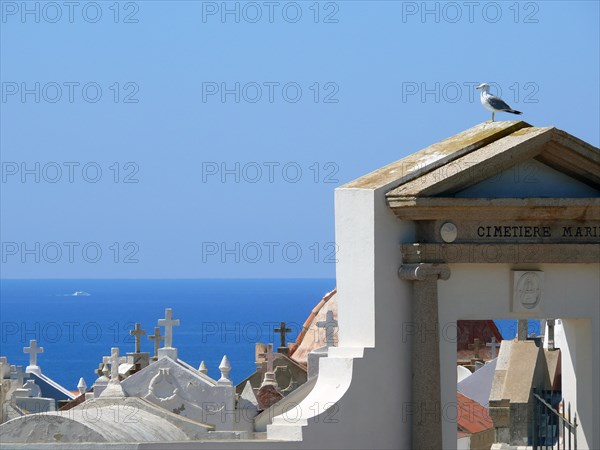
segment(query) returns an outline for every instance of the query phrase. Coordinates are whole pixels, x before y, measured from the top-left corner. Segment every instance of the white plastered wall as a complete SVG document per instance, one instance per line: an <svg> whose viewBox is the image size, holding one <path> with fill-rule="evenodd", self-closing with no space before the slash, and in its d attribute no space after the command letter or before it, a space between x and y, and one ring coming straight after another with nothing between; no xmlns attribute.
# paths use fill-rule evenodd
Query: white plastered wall
<svg viewBox="0 0 600 450"><path fill-rule="evenodd" d="M401 263L400 243L414 239L413 223L401 223L386 204L385 193L391 189L388 185L375 189L340 188L336 190L336 241L339 249L336 270L338 299L339 347L330 349L329 357L320 359L319 377L313 392L298 407L307 426L302 427L302 442L297 443L300 448L344 448L411 449L411 416L405 414L411 401L411 340L402 334L411 319L412 283L400 280L397 273ZM328 414L315 415L315 402L322 406L335 401L337 410L328 423L323 422ZM268 438L284 437L273 431ZM280 427L278 432L291 432Z"/></svg>

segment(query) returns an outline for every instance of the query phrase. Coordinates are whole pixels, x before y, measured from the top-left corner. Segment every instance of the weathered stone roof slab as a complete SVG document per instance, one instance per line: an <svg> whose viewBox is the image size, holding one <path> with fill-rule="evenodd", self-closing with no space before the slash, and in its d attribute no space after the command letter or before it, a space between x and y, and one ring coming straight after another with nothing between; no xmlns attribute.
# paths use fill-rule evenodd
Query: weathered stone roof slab
<svg viewBox="0 0 600 450"><path fill-rule="evenodd" d="M377 189L397 180L399 184L407 182L448 163L475 150L524 128L532 126L522 121L506 121L504 122L483 123L443 140L373 172L341 186L343 188Z"/></svg>

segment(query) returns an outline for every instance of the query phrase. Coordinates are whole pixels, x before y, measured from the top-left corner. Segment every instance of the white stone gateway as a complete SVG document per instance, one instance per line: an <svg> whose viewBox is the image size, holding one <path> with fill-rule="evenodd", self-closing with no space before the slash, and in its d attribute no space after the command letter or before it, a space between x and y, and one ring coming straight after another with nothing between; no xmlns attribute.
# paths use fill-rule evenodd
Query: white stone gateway
<svg viewBox="0 0 600 450"><path fill-rule="evenodd" d="M291 409L272 404L275 417L267 427L266 439L220 442L179 442L166 445L160 429L143 420L140 440L156 439L164 449L324 449L456 449L458 429L450 408L456 405L457 384L456 343L449 330L456 329L456 320L561 318L561 346L563 393L580 421L576 432L579 448L600 448L599 412L600 396L600 324L600 288L598 281L600 254L600 150L554 127L535 128L524 122L483 123L336 189L335 196L336 245L339 250L336 268L339 330L338 346L329 348L327 356L319 359L319 375L289 395L297 400ZM164 385L153 393L181 413L175 417L207 417L221 424L236 401L231 386L218 386L193 367L188 369L167 356L121 382L127 395L143 398L160 368L169 368ZM221 395L209 410L197 404L204 395ZM543 277L523 278L514 290L521 271L543 273ZM129 434L123 438L135 448L136 437ZM176 430L168 429L172 439L183 439ZM244 401L254 402L247 389Z"/></svg>
<svg viewBox="0 0 600 450"><path fill-rule="evenodd" d="M354 437L352 445L379 448L456 448L456 422L445 409L456 403L456 344L450 332L460 319L530 319L561 316L567 343L562 350L563 397L571 402L580 422L577 432L578 445L584 448L600 448L600 429L596 425L600 402L600 347L591 344L600 341L600 287L598 277L600 254L600 150L554 127L533 127L523 122L483 123L336 189L336 244L339 249L337 271L339 303L339 347L327 358L322 358L318 382L309 400L335 398L324 391L326 380L334 378L324 369L335 353L364 348L365 359L354 358L347 369L338 369L338 378L350 377L348 388L337 403L337 424L330 427L340 435ZM307 440L320 427L311 423L309 415L303 415L302 439ZM275 419L269 437L283 437L286 424ZM369 441L350 429L348 424L359 424L368 431ZM392 399L395 406L395 414L376 413ZM362 409L373 413L359 417L354 413ZM387 389L372 389L373 380Z"/></svg>

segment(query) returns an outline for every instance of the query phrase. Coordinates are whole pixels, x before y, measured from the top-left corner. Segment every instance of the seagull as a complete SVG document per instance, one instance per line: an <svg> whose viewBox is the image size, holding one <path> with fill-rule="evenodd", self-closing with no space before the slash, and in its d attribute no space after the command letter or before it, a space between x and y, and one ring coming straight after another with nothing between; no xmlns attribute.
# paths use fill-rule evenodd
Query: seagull
<svg viewBox="0 0 600 450"><path fill-rule="evenodd" d="M495 112L500 111L519 115L523 113L513 109L505 102L501 98L494 96L489 93L490 87L487 83L483 83L476 87L476 89L481 90L480 100L482 105L488 110L492 111L492 117L491 122L494 122L494 116Z"/></svg>

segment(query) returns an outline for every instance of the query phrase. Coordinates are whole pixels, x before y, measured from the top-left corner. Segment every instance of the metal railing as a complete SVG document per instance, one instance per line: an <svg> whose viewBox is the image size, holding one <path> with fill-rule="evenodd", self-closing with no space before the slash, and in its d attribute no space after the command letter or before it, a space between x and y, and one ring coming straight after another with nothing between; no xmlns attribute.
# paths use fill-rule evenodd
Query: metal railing
<svg viewBox="0 0 600 450"><path fill-rule="evenodd" d="M567 404L565 412L565 403L564 399L556 403L552 400L558 394L560 399L560 394L552 391L541 391L542 396L538 395L534 389L533 395L534 399L533 444L533 450L545 449L572 450L577 450L577 413L572 416L570 402ZM552 404L556 404L556 409Z"/></svg>

